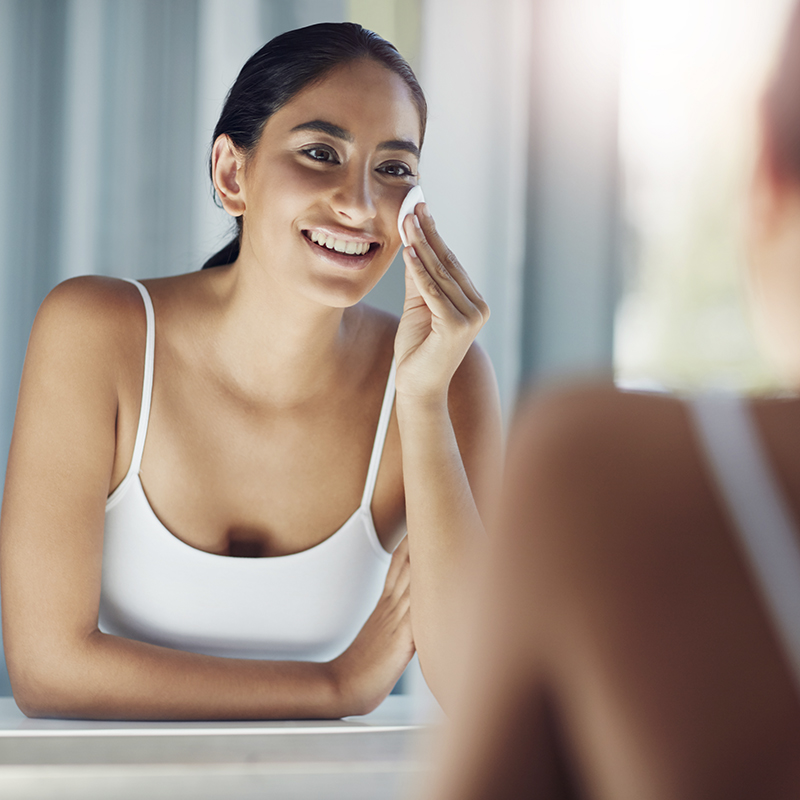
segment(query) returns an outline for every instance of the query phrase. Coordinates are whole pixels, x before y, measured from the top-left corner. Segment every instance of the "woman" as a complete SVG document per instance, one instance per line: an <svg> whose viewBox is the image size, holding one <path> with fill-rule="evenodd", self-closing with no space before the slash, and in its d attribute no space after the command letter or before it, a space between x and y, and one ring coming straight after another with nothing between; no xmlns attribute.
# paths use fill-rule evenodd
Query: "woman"
<svg viewBox="0 0 800 800"><path fill-rule="evenodd" d="M482 528L478 509L489 486L499 447L498 404L491 365L472 340L488 317L487 306L437 233L424 203L405 219L406 300L401 321L359 302L385 273L400 245L397 218L403 197L416 182L426 116L424 96L410 68L390 44L355 24L322 24L280 35L247 61L227 99L213 141L209 170L221 205L237 220L238 236L203 271L136 284L91 276L60 284L45 300L34 324L24 368L4 495L0 557L6 655L15 698L27 715L136 719L335 717L368 712L386 696L416 649L429 684L439 695L449 678L447 650L461 561Z"/></svg>
<svg viewBox="0 0 800 800"><path fill-rule="evenodd" d="M767 800L800 796L800 462L800 400L702 396L688 402L669 397L626 394L602 386L534 398L518 420L509 459L508 480L497 523L500 544L481 601L488 607L458 709L445 768L432 795L437 798L649 798L757 798ZM796 5L781 61L763 105L762 137L751 206L751 260L754 282L795 386L800 385L800 7Z"/></svg>

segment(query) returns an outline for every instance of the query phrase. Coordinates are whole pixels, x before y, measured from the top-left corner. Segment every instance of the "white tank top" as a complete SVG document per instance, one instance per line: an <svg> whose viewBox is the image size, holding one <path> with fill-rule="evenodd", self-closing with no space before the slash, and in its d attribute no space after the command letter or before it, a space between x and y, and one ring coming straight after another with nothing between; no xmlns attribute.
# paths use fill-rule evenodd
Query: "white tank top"
<svg viewBox="0 0 800 800"><path fill-rule="evenodd" d="M780 491L746 401L734 394L710 393L693 399L689 407L701 448L739 539L751 572L800 688L800 545L790 509Z"/></svg>
<svg viewBox="0 0 800 800"><path fill-rule="evenodd" d="M213 655L262 659L327 661L337 656L351 643L379 601L391 558L377 538L371 511L371 501L394 399L395 362L391 366L360 506L338 531L314 547L297 553L278 557L244 558L216 555L192 547L174 536L157 518L146 497L139 476L152 396L155 327L153 305L146 288L133 280L144 300L147 323L145 365L141 408L133 455L128 473L106 502L99 626L103 632L174 648Z"/></svg>

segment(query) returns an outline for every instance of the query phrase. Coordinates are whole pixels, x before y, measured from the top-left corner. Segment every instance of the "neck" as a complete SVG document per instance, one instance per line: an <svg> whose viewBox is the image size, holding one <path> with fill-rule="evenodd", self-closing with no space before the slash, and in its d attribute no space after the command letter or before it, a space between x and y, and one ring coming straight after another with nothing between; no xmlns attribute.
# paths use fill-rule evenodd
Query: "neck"
<svg viewBox="0 0 800 800"><path fill-rule="evenodd" d="M211 347L219 372L229 380L234 390L254 399L265 400L272 404L287 407L300 405L326 393L336 378L345 369L351 342L358 327L359 312L355 309L326 307L287 291L278 284L238 262L222 269L215 277L213 326Z"/></svg>

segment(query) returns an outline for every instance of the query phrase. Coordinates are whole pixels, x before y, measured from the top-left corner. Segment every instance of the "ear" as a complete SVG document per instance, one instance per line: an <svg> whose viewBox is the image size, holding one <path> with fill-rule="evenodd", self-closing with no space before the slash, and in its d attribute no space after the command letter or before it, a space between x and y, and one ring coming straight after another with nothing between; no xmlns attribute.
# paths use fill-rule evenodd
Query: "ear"
<svg viewBox="0 0 800 800"><path fill-rule="evenodd" d="M223 133L215 140L212 150L212 177L214 186L225 211L235 217L243 215L246 207L244 192L244 188L241 181L241 172L244 168L244 159L228 136Z"/></svg>

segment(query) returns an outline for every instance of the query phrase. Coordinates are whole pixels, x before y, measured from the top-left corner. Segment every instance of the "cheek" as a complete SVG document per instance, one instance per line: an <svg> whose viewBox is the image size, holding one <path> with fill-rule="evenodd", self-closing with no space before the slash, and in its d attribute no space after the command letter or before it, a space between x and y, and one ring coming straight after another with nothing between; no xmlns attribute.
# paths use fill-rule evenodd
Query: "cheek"
<svg viewBox="0 0 800 800"><path fill-rule="evenodd" d="M382 186L377 190L376 199L376 207L381 218L382 228L387 241L387 245L394 255L402 244L398 226L398 217L404 199L412 187L407 186Z"/></svg>
<svg viewBox="0 0 800 800"><path fill-rule="evenodd" d="M273 211L284 216L300 204L306 202L315 192L314 182L303 171L289 167L282 167L272 170L262 183L262 194L266 203L270 205Z"/></svg>
<svg viewBox="0 0 800 800"><path fill-rule="evenodd" d="M251 242L254 249L261 257L274 256L282 259L289 258L297 244L295 240L294 222L306 206L302 192L277 179L264 181L259 187L258 195L248 207L244 217L244 233Z"/></svg>

